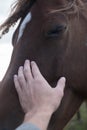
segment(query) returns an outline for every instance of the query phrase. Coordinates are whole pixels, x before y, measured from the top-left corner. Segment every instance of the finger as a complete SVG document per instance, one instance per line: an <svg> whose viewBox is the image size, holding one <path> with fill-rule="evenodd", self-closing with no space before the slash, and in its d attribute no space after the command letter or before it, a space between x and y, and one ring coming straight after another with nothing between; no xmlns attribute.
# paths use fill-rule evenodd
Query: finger
<svg viewBox="0 0 87 130"><path fill-rule="evenodd" d="M23 66L19 67L18 74L18 80L21 87L24 88L26 86L26 82L23 71L23 67L21 67Z"/></svg>
<svg viewBox="0 0 87 130"><path fill-rule="evenodd" d="M19 96L20 92L21 94L21 89L18 79L17 75L14 75L14 80L15 88Z"/></svg>
<svg viewBox="0 0 87 130"><path fill-rule="evenodd" d="M61 96L62 98L64 94L64 90L66 81L65 77L61 77L63 78L60 78L55 89L56 89L57 93L58 91Z"/></svg>
<svg viewBox="0 0 87 130"><path fill-rule="evenodd" d="M26 60L24 64L24 74L27 81L31 81L33 78L32 71L31 73L30 61L28 60Z"/></svg>
<svg viewBox="0 0 87 130"><path fill-rule="evenodd" d="M33 78L34 77L36 79L40 78L44 78L43 77L37 65L33 60L31 63Z"/></svg>
<svg viewBox="0 0 87 130"><path fill-rule="evenodd" d="M58 82L57 85L58 86L64 90L66 79L65 77L61 77Z"/></svg>

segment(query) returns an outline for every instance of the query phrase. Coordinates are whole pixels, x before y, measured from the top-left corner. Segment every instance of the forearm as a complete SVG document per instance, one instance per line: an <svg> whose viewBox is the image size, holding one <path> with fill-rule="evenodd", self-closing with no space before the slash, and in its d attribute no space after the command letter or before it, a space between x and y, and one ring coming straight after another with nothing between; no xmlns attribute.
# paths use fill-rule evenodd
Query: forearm
<svg viewBox="0 0 87 130"><path fill-rule="evenodd" d="M29 115L25 116L24 124L25 123L31 123L35 125L39 128L41 129L39 130L47 130L48 125L52 114L52 112L46 111L48 112L44 111L41 111L43 112L39 112L34 115L31 119L27 116Z"/></svg>

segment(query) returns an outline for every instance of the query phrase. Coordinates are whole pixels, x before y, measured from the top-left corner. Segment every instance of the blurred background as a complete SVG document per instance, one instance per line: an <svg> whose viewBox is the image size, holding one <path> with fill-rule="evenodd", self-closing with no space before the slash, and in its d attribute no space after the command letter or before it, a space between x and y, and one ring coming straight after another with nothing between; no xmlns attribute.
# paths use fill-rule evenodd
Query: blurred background
<svg viewBox="0 0 87 130"><path fill-rule="evenodd" d="M15 28L11 28L9 32L10 33L8 33L1 38L3 39L0 39L0 79L1 81L8 67L10 60L12 52L13 47L12 46L11 42L13 33L14 33ZM87 104L85 101L80 108L79 112L77 113L69 123L65 129L63 130L87 130ZM11 0L7 0L7 3L6 0L0 0L0 24L7 18L10 12L11 7L10 9L12 3L15 1Z"/></svg>
<svg viewBox="0 0 87 130"><path fill-rule="evenodd" d="M13 48L11 44L12 42L11 43L12 37L14 30L12 27L8 34L4 35L2 38L1 40L0 38L0 79L1 81L6 71L10 61L12 51L12 47ZM7 0L7 3L6 0L0 0L0 25L4 20L5 22L5 20L8 16L10 12L10 11L11 7L10 9L12 2L13 4L13 0Z"/></svg>

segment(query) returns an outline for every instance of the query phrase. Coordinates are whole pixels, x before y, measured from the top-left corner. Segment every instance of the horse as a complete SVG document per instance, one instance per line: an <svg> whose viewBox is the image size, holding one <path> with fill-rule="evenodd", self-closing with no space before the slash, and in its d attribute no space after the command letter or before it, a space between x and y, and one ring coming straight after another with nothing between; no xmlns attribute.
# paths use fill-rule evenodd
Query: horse
<svg viewBox="0 0 87 130"><path fill-rule="evenodd" d="M25 60L28 59L36 62L39 67L41 72L46 79L52 87L55 87L58 79L63 75L67 79L63 98L59 107L53 114L51 118L48 126L48 130L62 130L77 111L82 103L87 97L87 0L18 0L15 4L12 9L11 14L7 19L0 27L1 35L3 35L9 31L10 27L15 25L19 21L18 27L16 29L13 35L12 42L14 48L9 66L3 79L0 84L0 104L1 102L0 109L0 130L13 130L23 122L24 117L24 113L21 107L19 102L17 93L14 86L13 79L13 75L17 73L19 66L23 65ZM51 96L50 99L51 101Z"/></svg>

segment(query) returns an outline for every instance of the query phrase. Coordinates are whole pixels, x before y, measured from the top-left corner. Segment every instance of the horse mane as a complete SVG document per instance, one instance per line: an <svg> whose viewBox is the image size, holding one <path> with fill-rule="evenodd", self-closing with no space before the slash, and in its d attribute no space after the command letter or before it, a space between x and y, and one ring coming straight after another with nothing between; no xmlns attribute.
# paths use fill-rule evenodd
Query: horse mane
<svg viewBox="0 0 87 130"><path fill-rule="evenodd" d="M5 34L9 32L10 27L15 25L18 20L24 18L29 11L31 7L36 0L17 0L13 5L13 6L11 10L11 14L10 15L5 22L1 25L0 24L0 29L1 33L0 38ZM57 12L58 10L58 12L67 10L71 8L74 4L79 3L80 5L84 5L83 4L82 0L71 0L71 7L70 4L68 9L67 7L63 9L55 10L53 12L49 12L52 13Z"/></svg>
<svg viewBox="0 0 87 130"><path fill-rule="evenodd" d="M12 9L11 10L11 14L10 15L5 22L1 25L0 26L1 36L0 37L2 37L2 35L6 34L9 30L10 27L15 25L18 20L21 19L26 16L26 15L29 11L30 8L35 1L36 0L19 0L15 1L15 3L13 5Z"/></svg>
<svg viewBox="0 0 87 130"><path fill-rule="evenodd" d="M68 11L68 14L76 13L78 9L78 8L83 9L85 9L84 2L81 0L71 0L68 5L67 5L63 8L61 8L56 10L52 10L48 13L50 14L51 13L61 12L65 12ZM71 10L70 11L70 9L71 9Z"/></svg>

